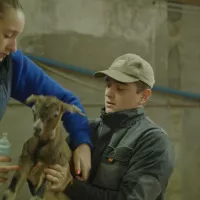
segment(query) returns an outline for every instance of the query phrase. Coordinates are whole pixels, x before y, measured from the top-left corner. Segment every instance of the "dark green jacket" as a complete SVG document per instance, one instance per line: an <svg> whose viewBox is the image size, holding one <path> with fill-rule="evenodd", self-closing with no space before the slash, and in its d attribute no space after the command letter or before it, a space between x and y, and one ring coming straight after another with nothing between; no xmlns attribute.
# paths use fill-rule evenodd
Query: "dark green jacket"
<svg viewBox="0 0 200 200"><path fill-rule="evenodd" d="M94 149L92 153L92 168L90 177L88 183L77 181L75 180L73 185L68 187L65 191L72 200L163 200L165 191L174 166L174 153L172 144L168 136L165 131L147 117L146 117L142 108L109 114L102 114L101 119L91 123L92 140L94 145Z"/></svg>

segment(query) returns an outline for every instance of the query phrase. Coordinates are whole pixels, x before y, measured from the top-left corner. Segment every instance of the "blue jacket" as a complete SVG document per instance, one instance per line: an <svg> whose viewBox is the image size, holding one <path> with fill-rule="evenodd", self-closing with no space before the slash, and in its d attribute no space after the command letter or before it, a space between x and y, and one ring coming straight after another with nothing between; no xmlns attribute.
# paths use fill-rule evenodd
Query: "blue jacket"
<svg viewBox="0 0 200 200"><path fill-rule="evenodd" d="M55 96L59 99L67 103L76 105L78 107L85 113L84 109L79 100L72 92L64 88L51 78L39 67L19 50L17 52L10 54L12 55L13 71L11 97L19 101L20 102L25 104L25 100L32 94L41 95L50 95ZM87 117L81 116L78 114L72 114L67 112L63 116L63 124L65 128L70 135L73 143L74 148L83 143L88 143L91 147L91 143L89 129L89 125Z"/></svg>

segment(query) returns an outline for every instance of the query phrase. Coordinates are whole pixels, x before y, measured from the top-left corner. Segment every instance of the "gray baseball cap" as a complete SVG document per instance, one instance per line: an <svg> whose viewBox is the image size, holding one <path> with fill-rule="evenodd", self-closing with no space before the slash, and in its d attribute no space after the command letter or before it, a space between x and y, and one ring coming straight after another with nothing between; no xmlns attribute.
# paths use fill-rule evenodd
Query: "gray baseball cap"
<svg viewBox="0 0 200 200"><path fill-rule="evenodd" d="M152 88L155 82L153 69L151 65L145 60L139 56L135 54L128 53L121 56L114 60L114 61L111 65L108 70L98 71L94 73L94 77L97 78L101 78L107 76L108 76L120 82L127 83L135 82L140 80L147 84Z"/></svg>

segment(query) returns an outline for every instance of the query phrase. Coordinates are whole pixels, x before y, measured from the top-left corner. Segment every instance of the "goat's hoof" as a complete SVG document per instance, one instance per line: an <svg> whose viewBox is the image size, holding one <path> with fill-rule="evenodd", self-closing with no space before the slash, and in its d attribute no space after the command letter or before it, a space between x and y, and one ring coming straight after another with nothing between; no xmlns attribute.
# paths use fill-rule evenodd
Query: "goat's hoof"
<svg viewBox="0 0 200 200"><path fill-rule="evenodd" d="M6 190L2 198L2 200L15 200L16 196L14 193L9 190Z"/></svg>

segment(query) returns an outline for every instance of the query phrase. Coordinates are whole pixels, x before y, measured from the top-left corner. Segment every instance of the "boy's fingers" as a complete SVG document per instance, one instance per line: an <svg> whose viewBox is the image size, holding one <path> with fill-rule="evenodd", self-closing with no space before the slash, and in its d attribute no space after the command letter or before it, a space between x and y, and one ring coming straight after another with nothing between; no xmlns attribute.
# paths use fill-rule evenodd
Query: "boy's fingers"
<svg viewBox="0 0 200 200"><path fill-rule="evenodd" d="M0 183L2 183L8 180L7 178L1 177L0 178Z"/></svg>
<svg viewBox="0 0 200 200"><path fill-rule="evenodd" d="M11 162L13 160L9 157L5 156L0 156L0 162Z"/></svg>
<svg viewBox="0 0 200 200"><path fill-rule="evenodd" d="M76 158L74 158L74 168L76 175L80 175L81 171L81 167L79 166L81 166L80 159Z"/></svg>
<svg viewBox="0 0 200 200"><path fill-rule="evenodd" d="M80 176L76 176L76 179L80 181L84 181L84 178Z"/></svg>
<svg viewBox="0 0 200 200"><path fill-rule="evenodd" d="M56 165L50 166L48 167L55 170L59 172L62 172L63 171L63 167L57 164Z"/></svg>
<svg viewBox="0 0 200 200"><path fill-rule="evenodd" d="M19 166L0 166L0 172L6 172L11 171L15 171L19 169Z"/></svg>
<svg viewBox="0 0 200 200"><path fill-rule="evenodd" d="M8 170L10 171L14 171L19 170L20 167L16 165L14 166L15 165L11 166L8 166Z"/></svg>

